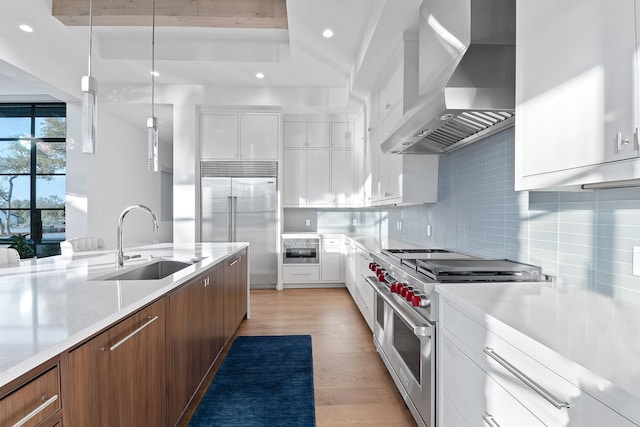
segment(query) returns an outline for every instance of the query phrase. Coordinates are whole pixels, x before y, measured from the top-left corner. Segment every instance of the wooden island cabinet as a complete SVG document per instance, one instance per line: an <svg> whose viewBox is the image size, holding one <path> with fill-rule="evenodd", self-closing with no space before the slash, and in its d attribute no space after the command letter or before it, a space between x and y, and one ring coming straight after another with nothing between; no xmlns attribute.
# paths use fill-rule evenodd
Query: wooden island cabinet
<svg viewBox="0 0 640 427"><path fill-rule="evenodd" d="M164 397L166 384L166 361L165 328L166 324L165 299L162 298L108 329L92 339L69 352L69 401L74 403L67 408L69 426L159 426L166 425L166 406Z"/></svg>
<svg viewBox="0 0 640 427"><path fill-rule="evenodd" d="M245 248L203 270L197 275L124 318L92 335L60 354L0 388L0 425L15 425L39 427L70 426L175 426L186 422L187 407L198 404L193 399L199 395L205 379L246 315L248 306L247 253Z"/></svg>

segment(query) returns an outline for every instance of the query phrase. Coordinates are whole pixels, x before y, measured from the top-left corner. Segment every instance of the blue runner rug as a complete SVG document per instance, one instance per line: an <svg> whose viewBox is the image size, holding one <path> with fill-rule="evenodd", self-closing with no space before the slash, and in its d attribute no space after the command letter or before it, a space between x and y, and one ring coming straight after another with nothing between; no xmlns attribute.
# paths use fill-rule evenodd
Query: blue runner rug
<svg viewBox="0 0 640 427"><path fill-rule="evenodd" d="M311 337L307 335L288 335L286 336L238 336L234 341L207 391L190 422L189 427L265 426L298 427L315 427L315 413Z"/></svg>

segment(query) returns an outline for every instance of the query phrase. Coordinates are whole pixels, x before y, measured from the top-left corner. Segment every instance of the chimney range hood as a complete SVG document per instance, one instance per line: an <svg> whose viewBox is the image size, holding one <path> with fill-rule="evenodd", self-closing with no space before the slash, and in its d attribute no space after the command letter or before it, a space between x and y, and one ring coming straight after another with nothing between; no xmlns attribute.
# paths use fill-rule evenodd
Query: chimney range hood
<svg viewBox="0 0 640 427"><path fill-rule="evenodd" d="M485 137L514 124L515 104L515 0L424 0L420 9L419 62L419 96L414 107L406 112L400 122L381 145L382 151L403 154L443 154Z"/></svg>

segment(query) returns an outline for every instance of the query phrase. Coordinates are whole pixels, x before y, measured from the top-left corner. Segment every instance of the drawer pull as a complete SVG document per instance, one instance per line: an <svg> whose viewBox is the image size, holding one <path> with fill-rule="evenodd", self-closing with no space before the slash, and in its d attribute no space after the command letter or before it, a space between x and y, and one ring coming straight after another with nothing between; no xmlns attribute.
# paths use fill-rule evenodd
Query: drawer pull
<svg viewBox="0 0 640 427"><path fill-rule="evenodd" d="M495 420L493 416L489 414L486 414L482 416L483 421L489 426L492 427L500 427L500 426Z"/></svg>
<svg viewBox="0 0 640 427"><path fill-rule="evenodd" d="M566 408L570 407L569 403L563 402L555 397L555 396L538 384L505 359L498 354L490 347L484 347L484 353L485 353L519 379L538 394L550 403L557 409Z"/></svg>
<svg viewBox="0 0 640 427"><path fill-rule="evenodd" d="M39 414L49 406L59 399L57 394L47 400L35 409L30 413L13 425L12 427L19 427L25 425L29 421Z"/></svg>
<svg viewBox="0 0 640 427"><path fill-rule="evenodd" d="M102 350L105 351L107 350L112 352L127 341L147 327L159 318L159 315L154 317L149 317L147 322L142 325L122 339L115 344L109 347L103 347Z"/></svg>
<svg viewBox="0 0 640 427"><path fill-rule="evenodd" d="M234 261L229 264L230 267L233 266L238 263L240 259L238 258L237 257Z"/></svg>

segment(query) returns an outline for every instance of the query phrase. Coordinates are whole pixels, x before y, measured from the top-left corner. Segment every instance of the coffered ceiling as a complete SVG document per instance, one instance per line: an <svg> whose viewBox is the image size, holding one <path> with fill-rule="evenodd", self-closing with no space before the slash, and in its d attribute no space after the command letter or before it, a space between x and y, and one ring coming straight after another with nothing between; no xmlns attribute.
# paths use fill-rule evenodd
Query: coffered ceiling
<svg viewBox="0 0 640 427"><path fill-rule="evenodd" d="M264 93L285 92L302 106L303 94L328 97L334 90L347 93L344 102L335 102L336 106L351 111L365 100L372 86L401 40L402 32L416 30L420 0L156 0L155 68L161 74L154 80L160 94L176 85L229 90L233 88ZM0 3L0 101L23 97L51 97L62 100L79 99L79 78L87 73L89 37L88 16L89 0L21 0ZM102 89L107 87L112 101L124 100L132 93L149 87L151 64L151 0L94 0L92 71ZM328 27L334 31L333 39L323 38L322 31ZM17 28L21 23L30 25L34 32L26 33ZM264 73L264 79L255 78L258 72Z"/></svg>

